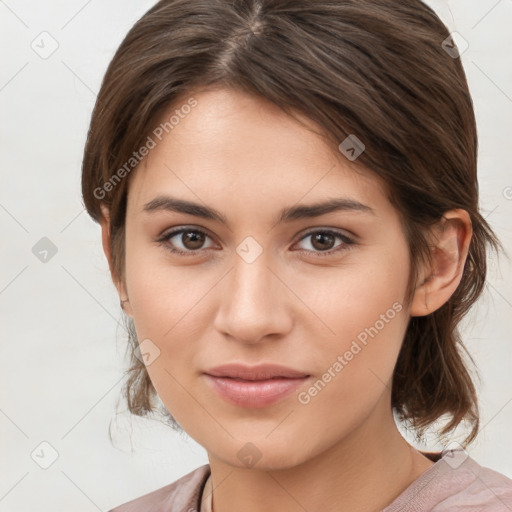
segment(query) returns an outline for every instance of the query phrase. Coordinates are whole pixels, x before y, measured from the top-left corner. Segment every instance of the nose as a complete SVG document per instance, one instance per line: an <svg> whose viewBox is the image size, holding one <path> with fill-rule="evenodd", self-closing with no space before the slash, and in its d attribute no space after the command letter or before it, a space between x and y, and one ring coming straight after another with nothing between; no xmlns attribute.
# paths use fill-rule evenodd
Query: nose
<svg viewBox="0 0 512 512"><path fill-rule="evenodd" d="M292 329L293 319L291 312L293 294L287 287L283 278L274 270L270 268L268 259L264 252L254 261L249 263L235 254L233 268L226 277L220 290L220 301L214 324L215 328L225 336L230 336L233 340L246 344L256 344L268 339L272 334L274 338L285 335Z"/></svg>

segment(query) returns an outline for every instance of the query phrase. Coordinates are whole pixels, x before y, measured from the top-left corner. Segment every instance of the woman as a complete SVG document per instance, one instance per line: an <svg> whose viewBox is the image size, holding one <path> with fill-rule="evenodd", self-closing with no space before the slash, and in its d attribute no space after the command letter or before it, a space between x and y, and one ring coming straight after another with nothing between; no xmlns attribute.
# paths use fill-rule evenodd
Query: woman
<svg viewBox="0 0 512 512"><path fill-rule="evenodd" d="M477 143L475 120L465 76L453 39L436 15L420 1L366 0L239 0L235 1L163 0L147 12L128 33L107 70L92 117L83 163L83 198L90 216L101 225L104 249L123 309L130 320L132 363L125 391L131 413L146 415L164 404L171 425L186 432L207 450L209 463L163 488L119 506L114 511L294 511L503 510L512 509L512 480L474 461L464 450L475 438L480 427L476 391L459 350L458 323L478 297L485 283L487 247L499 248L499 241L479 211L476 165ZM450 418L439 434L451 432L464 420L472 426L464 442L438 453L415 450L399 433L393 414L421 433L445 414Z"/></svg>

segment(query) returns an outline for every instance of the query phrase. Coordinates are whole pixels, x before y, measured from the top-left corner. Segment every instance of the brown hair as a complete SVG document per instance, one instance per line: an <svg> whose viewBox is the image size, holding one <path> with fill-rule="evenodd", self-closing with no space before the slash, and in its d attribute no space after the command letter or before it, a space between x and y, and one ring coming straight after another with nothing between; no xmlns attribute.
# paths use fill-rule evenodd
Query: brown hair
<svg viewBox="0 0 512 512"><path fill-rule="evenodd" d="M427 427L447 413L452 419L439 433L446 434L465 419L473 425L464 446L475 439L480 424L476 391L460 350L464 348L457 325L482 292L486 275L486 248L489 243L497 252L501 244L479 211L477 172L477 134L472 102L460 58L442 48L450 33L434 12L419 0L161 0L131 28L108 66L93 112L83 159L82 189L85 208L95 221L101 221L101 204L110 210L112 278L124 282L124 242L126 203L130 175L125 164L142 145L170 105L194 89L214 86L235 88L268 99L290 115L299 112L317 124L334 149L350 134L355 134L366 146L356 163L378 175L388 187L390 201L400 212L412 259L408 298L413 295L419 261L431 261L426 232L450 208L466 209L471 218L473 235L460 286L443 306L427 316L411 317L393 375L392 407L402 421L409 420L421 437ZM132 354L138 343L132 319L127 322L132 357L124 392L130 412L142 416L155 411L156 392L143 363ZM172 426L180 428L169 414Z"/></svg>

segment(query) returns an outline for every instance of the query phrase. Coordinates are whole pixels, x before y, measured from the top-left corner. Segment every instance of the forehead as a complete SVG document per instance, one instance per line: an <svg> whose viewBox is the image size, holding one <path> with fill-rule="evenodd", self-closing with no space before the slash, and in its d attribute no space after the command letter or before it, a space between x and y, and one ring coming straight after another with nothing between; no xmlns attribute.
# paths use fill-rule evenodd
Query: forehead
<svg viewBox="0 0 512 512"><path fill-rule="evenodd" d="M318 134L320 128L304 117L299 115L304 126L267 100L237 91L221 89L210 89L183 95L172 104L161 116L152 135L154 146L131 177L128 209L133 213L142 211L145 204L156 196L166 193L196 202L215 203L221 210L233 204L281 209L283 204L317 202L320 198L347 197L362 203L370 202L379 207L389 206L383 182L374 174L349 161Z"/></svg>

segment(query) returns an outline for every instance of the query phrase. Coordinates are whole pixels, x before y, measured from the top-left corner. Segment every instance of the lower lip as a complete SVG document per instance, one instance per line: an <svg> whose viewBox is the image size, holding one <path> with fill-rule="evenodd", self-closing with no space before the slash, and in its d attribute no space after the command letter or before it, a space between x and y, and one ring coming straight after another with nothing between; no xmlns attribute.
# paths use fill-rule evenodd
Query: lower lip
<svg viewBox="0 0 512 512"><path fill-rule="evenodd" d="M241 380L224 377L216 377L205 374L207 381L220 396L231 403L240 406L258 408L269 406L283 399L292 393L304 383L310 377L298 378L281 378L253 381Z"/></svg>

